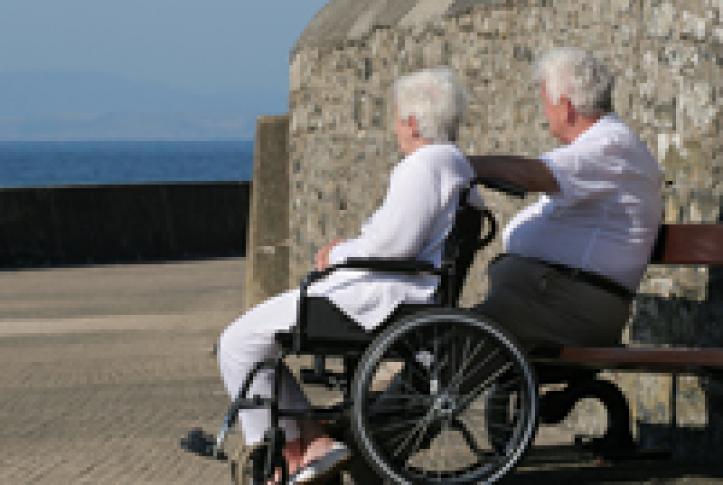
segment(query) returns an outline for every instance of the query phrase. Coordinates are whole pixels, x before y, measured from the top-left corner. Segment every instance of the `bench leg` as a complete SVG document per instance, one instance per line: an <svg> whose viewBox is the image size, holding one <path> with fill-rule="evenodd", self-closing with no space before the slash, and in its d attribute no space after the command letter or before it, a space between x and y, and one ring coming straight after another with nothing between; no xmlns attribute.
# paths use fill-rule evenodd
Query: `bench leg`
<svg viewBox="0 0 723 485"><path fill-rule="evenodd" d="M620 388L611 382L602 379L592 378L591 379L570 381L564 390L548 392L541 397L541 421L546 424L558 424L570 413L578 401L585 398L594 398L599 400L604 406L607 412L608 425L605 435L592 441L589 445L590 449L606 458L618 458L626 456L634 449L635 445L632 437L629 406L625 397Z"/></svg>

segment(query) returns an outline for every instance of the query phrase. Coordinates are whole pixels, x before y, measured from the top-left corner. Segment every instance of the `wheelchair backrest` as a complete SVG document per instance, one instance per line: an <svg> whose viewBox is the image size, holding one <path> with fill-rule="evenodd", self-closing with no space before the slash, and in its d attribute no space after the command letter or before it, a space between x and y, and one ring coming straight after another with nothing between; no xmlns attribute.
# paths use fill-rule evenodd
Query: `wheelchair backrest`
<svg viewBox="0 0 723 485"><path fill-rule="evenodd" d="M457 306L468 274L476 253L494 239L497 229L495 218L489 210L471 205L468 200L470 190L474 185L460 192L460 199L453 226L444 244L442 263L449 277L442 279L439 295L442 304L449 306ZM483 237L481 233L484 226L486 232Z"/></svg>

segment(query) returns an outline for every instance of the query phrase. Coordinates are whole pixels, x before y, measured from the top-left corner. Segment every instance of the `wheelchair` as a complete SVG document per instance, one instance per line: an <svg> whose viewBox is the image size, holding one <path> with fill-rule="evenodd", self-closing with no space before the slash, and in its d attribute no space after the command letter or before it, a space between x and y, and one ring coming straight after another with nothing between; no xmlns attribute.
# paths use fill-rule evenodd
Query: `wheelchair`
<svg viewBox="0 0 723 485"><path fill-rule="evenodd" d="M525 352L512 335L482 315L457 307L461 290L476 252L490 243L496 237L497 225L494 215L487 209L468 204L469 191L480 185L517 196L525 196L522 190L499 181L476 179L461 193L453 227L445 242L440 268L426 262L397 259L351 259L326 269L309 273L301 283L297 325L289 331L275 335L282 351L280 356L259 363L247 378L229 408L220 431L214 438L195 428L182 443L185 448L204 455L226 460L225 439L236 423L239 409L269 408L272 422L263 443L232 464L232 478L236 483L265 484L281 469L281 482L286 484L288 475L282 453L284 434L278 423L281 418L321 421L333 436L349 445L367 478L354 480L358 483L444 484L493 483L511 471L530 447L537 429L539 409L538 384L534 368ZM408 275L430 274L440 279L432 304L401 304L388 319L371 332L364 330L326 299L307 295L309 286L334 272L349 269ZM339 403L302 410L280 409L278 378L271 396L248 395L255 374L263 369L280 369L287 355L313 357L313 368L301 369L301 383L323 386L341 392ZM341 362L341 370L331 370L326 366L328 357Z"/></svg>

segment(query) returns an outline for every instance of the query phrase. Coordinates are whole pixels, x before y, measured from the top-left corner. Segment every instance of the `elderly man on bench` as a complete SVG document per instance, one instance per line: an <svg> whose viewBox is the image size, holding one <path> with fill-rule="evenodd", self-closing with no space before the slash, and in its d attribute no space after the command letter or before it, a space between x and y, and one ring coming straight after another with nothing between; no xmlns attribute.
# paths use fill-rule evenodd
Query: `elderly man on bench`
<svg viewBox="0 0 723 485"><path fill-rule="evenodd" d="M475 309L511 330L527 348L542 344L605 346L619 344L621 332L629 316L632 301L651 254L662 216L662 176L660 167L643 142L611 109L613 77L606 66L589 53L578 48L557 48L548 53L538 62L537 75L542 103L549 132L564 145L534 159L514 156L474 156L470 160L478 176L503 179L532 191L544 193L538 201L519 212L510 222L503 233L504 253L489 266L490 289L487 299Z"/></svg>

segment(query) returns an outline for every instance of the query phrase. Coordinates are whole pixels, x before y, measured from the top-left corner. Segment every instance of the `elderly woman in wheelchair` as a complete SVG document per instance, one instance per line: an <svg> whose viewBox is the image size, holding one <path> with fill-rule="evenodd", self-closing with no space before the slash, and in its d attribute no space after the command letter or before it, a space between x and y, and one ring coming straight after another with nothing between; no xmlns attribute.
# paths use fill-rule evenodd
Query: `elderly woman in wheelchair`
<svg viewBox="0 0 723 485"><path fill-rule="evenodd" d="M358 238L333 242L318 251L315 271L309 274L299 289L282 293L251 309L225 329L218 344L218 359L224 384L233 401L212 452L221 455L226 432L240 419L250 466L243 467L250 483L320 483L335 475L354 450L360 453L377 476L400 483L474 483L495 479L514 466L529 445L535 430L537 398L534 374L513 338L480 316L454 308L474 252L494 237L494 220L475 198L473 169L454 144L465 105L465 92L449 68L423 70L400 78L395 85L395 133L403 159L394 167L383 203L362 227ZM316 368L302 371L302 380L343 390L344 400L328 407L313 407L283 360L285 354L313 354ZM326 356L342 358L343 372L329 372L323 364ZM486 239L479 238L484 221L489 225Z"/></svg>

